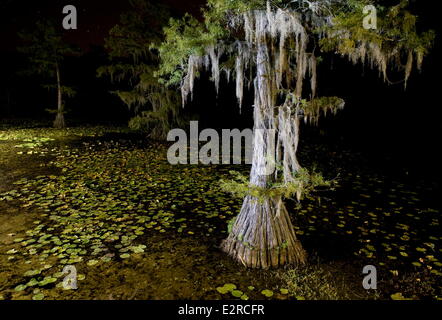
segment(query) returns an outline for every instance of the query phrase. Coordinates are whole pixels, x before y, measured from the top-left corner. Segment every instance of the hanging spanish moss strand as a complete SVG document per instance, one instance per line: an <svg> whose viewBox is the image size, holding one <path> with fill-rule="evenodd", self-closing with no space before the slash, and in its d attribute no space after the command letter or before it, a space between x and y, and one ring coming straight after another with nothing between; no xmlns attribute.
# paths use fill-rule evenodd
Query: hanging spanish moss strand
<svg viewBox="0 0 442 320"><path fill-rule="evenodd" d="M263 188L280 178L285 184L296 181L296 174L301 168L296 155L298 147L300 130L300 106L304 80L309 72L312 98L316 95L316 59L313 53L307 53L308 36L302 24L302 16L297 12L279 9L272 11L269 4L266 10L254 10L232 18L230 25L236 28L242 27L245 33L245 42L235 42L230 48L223 44L208 47L205 56L190 56L188 62L188 71L182 83L183 102L187 101L187 96L192 93L197 72L202 69L211 72L217 90L219 90L220 72L219 60L222 52L231 52L235 57L236 95L241 108L243 101L246 69L251 69L250 60L256 70L256 76L253 82L255 95L254 108L254 120L255 138L250 184ZM297 238L288 213L281 197L267 198L263 200L248 196L244 201L241 211L234 224L228 238L222 243L223 250L246 266L261 268L277 267L287 264L303 264L306 260L306 254ZM285 81L289 86L293 76L296 83L294 93L288 94L282 107L276 105ZM272 173L265 172L269 157L276 155L277 164L283 168ZM296 50L287 50L290 41L294 42ZM316 115L312 111L306 115L315 120ZM296 196L300 201L302 184ZM295 70L291 70L292 61L297 64Z"/></svg>
<svg viewBox="0 0 442 320"><path fill-rule="evenodd" d="M288 213L281 198L267 198L262 201L249 195L244 201L241 211L233 226L232 231L222 245L223 250L246 266L257 268L267 268L288 264L297 264L304 263L306 259L306 254L296 236ZM251 184L264 188L272 181L274 176L270 173L265 172L269 154L274 154L274 148L275 138L272 134L272 130L276 130L275 123L275 114L273 88L272 80L268 75L272 72L269 64L268 47L262 42L258 48L256 57L257 73L255 81L255 109L254 114L255 132L254 150L251 175ZM296 157L293 153L296 162Z"/></svg>

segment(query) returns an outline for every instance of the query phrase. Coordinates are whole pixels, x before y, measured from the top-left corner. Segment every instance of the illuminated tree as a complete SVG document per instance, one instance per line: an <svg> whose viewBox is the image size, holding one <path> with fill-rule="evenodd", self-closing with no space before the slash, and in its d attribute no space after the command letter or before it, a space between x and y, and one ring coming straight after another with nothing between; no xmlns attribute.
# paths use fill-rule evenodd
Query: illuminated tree
<svg viewBox="0 0 442 320"><path fill-rule="evenodd" d="M290 197L300 200L317 186L327 184L319 174L309 172L300 165L296 156L300 134L300 121L317 124L320 116L336 112L344 107L344 101L337 97L322 97L317 95L317 66L322 56L332 53L347 57L351 62L365 64L379 71L385 81L389 82L387 71L391 68L403 71L405 84L414 67L420 68L434 37L432 32L417 33L416 17L407 11L407 1L402 1L394 7L377 7L377 29L369 29L363 26L365 6L377 4L369 0L273 0L209 0L202 23L188 15L181 20L172 20L166 31L166 40L160 49L163 64L159 73L169 85L180 85L184 104L193 91L195 80L201 70L209 71L218 91L222 72L236 81L236 96L241 107L245 87L252 86L254 91L254 129L258 129L255 134L253 162L249 182L230 183L230 190L245 197L241 211L231 227L231 232L222 245L224 251L248 267L268 268L291 264L303 264L306 260L306 254L297 238L283 199ZM275 145L275 172L264 172L270 160L268 155Z"/></svg>

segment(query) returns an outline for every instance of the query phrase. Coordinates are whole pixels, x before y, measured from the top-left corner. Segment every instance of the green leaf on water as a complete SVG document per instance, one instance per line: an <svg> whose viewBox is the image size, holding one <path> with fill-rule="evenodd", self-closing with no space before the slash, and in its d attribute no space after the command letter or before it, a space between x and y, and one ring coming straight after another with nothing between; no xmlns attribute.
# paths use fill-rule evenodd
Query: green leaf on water
<svg viewBox="0 0 442 320"><path fill-rule="evenodd" d="M21 285L16 286L14 290L18 292L23 291L27 288L27 285L25 285L21 284Z"/></svg>
<svg viewBox="0 0 442 320"><path fill-rule="evenodd" d="M231 292L232 296L239 298L243 295L243 292L239 290L234 290Z"/></svg>
<svg viewBox="0 0 442 320"><path fill-rule="evenodd" d="M404 257L408 257L408 254L405 252L400 252L400 254Z"/></svg>
<svg viewBox="0 0 442 320"><path fill-rule="evenodd" d="M27 283L28 288L29 287L32 287L37 285L39 282L37 279L33 278Z"/></svg>
<svg viewBox="0 0 442 320"><path fill-rule="evenodd" d="M230 291L228 290L224 287L217 287L216 289L219 293L224 294L228 293Z"/></svg>
<svg viewBox="0 0 442 320"><path fill-rule="evenodd" d="M41 270L30 270L26 272L25 271L24 276L33 276L37 275L41 273Z"/></svg>
<svg viewBox="0 0 442 320"><path fill-rule="evenodd" d="M238 287L234 284L228 283L229 284L225 284L224 286L227 290L228 291L232 291L236 289Z"/></svg>
<svg viewBox="0 0 442 320"><path fill-rule="evenodd" d="M413 265L417 267L421 267L423 265L421 263L417 262L412 262Z"/></svg>
<svg viewBox="0 0 442 320"><path fill-rule="evenodd" d="M269 298L273 296L274 292L273 294L273 291L266 289L260 292L265 296Z"/></svg>
<svg viewBox="0 0 442 320"><path fill-rule="evenodd" d="M237 288L236 285L229 283L227 284L226 284L222 287L217 287L217 291L222 294L226 294L226 293L234 291Z"/></svg>
<svg viewBox="0 0 442 320"><path fill-rule="evenodd" d="M396 293L391 295L391 299L396 300L411 300L406 298L405 298L402 293Z"/></svg>
<svg viewBox="0 0 442 320"><path fill-rule="evenodd" d="M37 293L39 294L35 294L32 298L34 300L43 300L45 296L44 295L43 293Z"/></svg>
<svg viewBox="0 0 442 320"><path fill-rule="evenodd" d="M45 278L41 281L39 282L39 286L43 286L42 287L55 282L57 281L57 278L51 277L47 277Z"/></svg>
<svg viewBox="0 0 442 320"><path fill-rule="evenodd" d="M97 260L89 260L87 263L88 266L92 266L96 265L99 261Z"/></svg>
<svg viewBox="0 0 442 320"><path fill-rule="evenodd" d="M289 293L288 289L282 289L284 288L280 289L281 294L286 295Z"/></svg>

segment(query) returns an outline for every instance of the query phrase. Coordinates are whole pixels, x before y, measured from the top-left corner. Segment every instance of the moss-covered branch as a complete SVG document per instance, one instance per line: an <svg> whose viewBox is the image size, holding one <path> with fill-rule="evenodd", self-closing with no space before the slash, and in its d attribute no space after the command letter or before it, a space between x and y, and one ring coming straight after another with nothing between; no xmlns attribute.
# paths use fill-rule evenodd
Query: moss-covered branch
<svg viewBox="0 0 442 320"><path fill-rule="evenodd" d="M220 185L222 190L230 193L239 198L243 198L247 196L251 196L261 201L271 198L295 199L300 200L303 198L309 198L316 189L320 187L331 187L334 182L326 180L321 174L314 171L310 172L304 168L295 173L293 182L286 183L282 182L273 182L264 187L254 185L249 182L249 178L235 171L229 171L235 178L231 180L221 180Z"/></svg>

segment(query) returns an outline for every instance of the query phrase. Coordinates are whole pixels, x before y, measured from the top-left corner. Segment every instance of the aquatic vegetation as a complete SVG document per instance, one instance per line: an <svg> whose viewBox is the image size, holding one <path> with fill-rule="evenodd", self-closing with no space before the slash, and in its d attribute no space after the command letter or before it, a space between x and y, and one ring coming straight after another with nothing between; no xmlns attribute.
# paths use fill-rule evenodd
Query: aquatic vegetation
<svg viewBox="0 0 442 320"><path fill-rule="evenodd" d="M219 181L229 178L232 166L173 166L168 164L166 157L166 145L129 138L122 133L108 137L106 132L118 132L119 128L72 129L71 133L60 135L52 129L12 130L0 133L13 148L1 149L0 159L4 165L9 160L2 155L7 154L14 159L25 157L40 159L39 153L44 153L46 161L39 161L43 173L25 177L19 175L9 187L0 193L0 215L9 215L2 209L12 205L22 210L35 212L22 230L10 234L0 245L2 263L13 263L20 266L20 273L0 285L2 296L9 299L18 295L29 295L38 299L53 295L51 291L59 289L66 274L62 272L65 265L76 265L84 271L77 276L81 284L104 266L147 259L155 252L149 239L164 234L174 237L194 239L202 243L215 243L225 236L230 222L240 210L240 200L221 190ZM336 180L332 199L328 190L319 192L317 197L307 200L301 205L294 203L288 205L290 215L296 222L297 233L309 248L322 239L328 239L317 251L317 256L326 259L344 258L355 268L345 271L334 263L335 273L360 272L359 266L370 264L378 266L383 277L379 286L384 286L380 296L389 299L400 290L404 297L440 297L442 278L440 212L432 201L438 191L437 186L416 182L410 184L392 176L386 176L359 165L359 156L345 151L337 152L318 144L310 144L300 150L300 158L310 167L326 165L333 168L326 178ZM238 282L225 284L214 281L214 287L205 289L221 297L239 299L262 299L273 293L272 299L312 299L319 297L316 291L305 291L290 275L299 275L299 271L288 271L286 275L266 286L264 282ZM17 155L14 147L32 136L52 138L34 147L37 154ZM309 280L312 288L320 286L323 278L331 278L328 272L306 269L302 276ZM361 287L359 280L347 293L354 298L353 287ZM342 297L334 295L334 288L329 289L331 299ZM244 174L248 166L234 168ZM331 160L328 156L332 151L337 155ZM209 257L214 253L204 252ZM235 272L243 268L236 266Z"/></svg>

